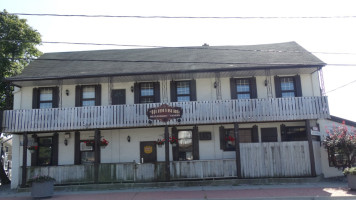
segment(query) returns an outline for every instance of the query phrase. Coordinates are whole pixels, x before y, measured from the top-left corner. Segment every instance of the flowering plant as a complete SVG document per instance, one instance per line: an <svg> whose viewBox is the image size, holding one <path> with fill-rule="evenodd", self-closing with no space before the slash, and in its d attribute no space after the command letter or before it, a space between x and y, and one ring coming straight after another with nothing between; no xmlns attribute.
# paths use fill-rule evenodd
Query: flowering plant
<svg viewBox="0 0 356 200"><path fill-rule="evenodd" d="M176 137L172 136L173 137L169 137L169 140L170 144L174 144L178 143L178 139Z"/></svg>
<svg viewBox="0 0 356 200"><path fill-rule="evenodd" d="M37 150L38 148L38 146L28 146L27 149L30 150Z"/></svg>
<svg viewBox="0 0 356 200"><path fill-rule="evenodd" d="M349 131L345 124L344 120L342 124L342 125L338 127L334 126L332 130L328 130L326 131L328 135L324 141L323 142L324 147L328 150L330 160L335 167L344 169L352 167L352 165L355 161L356 157L356 132L353 130Z"/></svg>
<svg viewBox="0 0 356 200"><path fill-rule="evenodd" d="M159 139L153 143L156 143L154 144L160 145L164 145L165 139Z"/></svg>
<svg viewBox="0 0 356 200"><path fill-rule="evenodd" d="M109 142L107 140L103 138L104 139L100 141L99 145L102 146L107 146Z"/></svg>
<svg viewBox="0 0 356 200"><path fill-rule="evenodd" d="M87 145L85 146L94 146L95 143L94 140L87 140L83 142Z"/></svg>
<svg viewBox="0 0 356 200"><path fill-rule="evenodd" d="M356 175L356 167L350 167L352 168L347 168L343 171L344 175L349 175L347 174Z"/></svg>
<svg viewBox="0 0 356 200"><path fill-rule="evenodd" d="M227 136L229 137L225 137L225 141L231 141L231 142L235 141L235 138L231 136Z"/></svg>
<svg viewBox="0 0 356 200"><path fill-rule="evenodd" d="M50 181L54 181L56 180L52 177L45 175L38 175L36 176L35 176L29 179L28 182L30 184L36 182L36 183L40 183Z"/></svg>

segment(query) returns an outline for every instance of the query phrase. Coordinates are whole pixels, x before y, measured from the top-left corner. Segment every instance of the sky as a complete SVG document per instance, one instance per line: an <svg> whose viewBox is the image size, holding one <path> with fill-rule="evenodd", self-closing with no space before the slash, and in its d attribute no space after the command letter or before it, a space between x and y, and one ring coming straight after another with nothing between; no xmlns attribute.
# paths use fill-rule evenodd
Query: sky
<svg viewBox="0 0 356 200"><path fill-rule="evenodd" d="M328 65L323 68L324 80L331 114L343 118L356 121L356 8L356 0L350 0L247 0L243 1L239 0L218 0L214 1L204 0L102 0L98 1L80 0L0 0L0 10L6 9L10 13L38 13L88 15L141 16L182 16L205 17L261 17L252 19L241 18L237 19L152 19L130 18L105 18L28 16L20 15L20 18L28 19L28 24L38 31L42 36L42 40L48 42L66 42L133 45L162 46L200 46L205 43L211 46L232 45L249 45L274 43L294 41L312 53ZM123 48L129 47L53 44L43 43L39 48L43 53L54 52ZM298 17L294 18L264 19L263 17ZM328 17L326 18L297 18L299 17ZM355 16L353 17L339 17L341 16Z"/></svg>

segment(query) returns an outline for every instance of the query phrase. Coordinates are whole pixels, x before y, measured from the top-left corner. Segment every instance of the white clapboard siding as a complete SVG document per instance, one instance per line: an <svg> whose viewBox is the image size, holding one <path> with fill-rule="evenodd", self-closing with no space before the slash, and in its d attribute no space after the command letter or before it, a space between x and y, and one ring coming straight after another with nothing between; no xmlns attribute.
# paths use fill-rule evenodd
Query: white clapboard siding
<svg viewBox="0 0 356 200"><path fill-rule="evenodd" d="M181 121L172 120L167 123L170 125L181 125L204 124L218 123L241 122L275 121L294 120L301 120L322 118L326 118L330 117L328 105L327 101L327 97L298 97L294 98L256 99L228 100L204 101L181 102L167 103L171 106L181 107L183 111ZM161 126L165 123L156 120L150 123L146 115L146 109L161 106L160 102L153 104L114 105L106 106L79 107L71 108L36 109L22 110L7 110L3 112L3 119L2 126L3 132L11 133L50 131L62 131L110 128L135 127L156 126Z"/></svg>
<svg viewBox="0 0 356 200"><path fill-rule="evenodd" d="M304 141L300 142L281 142L259 143L240 143L241 168L242 176L245 178L270 177L286 177L309 176L311 175L311 168L310 163L308 141Z"/></svg>

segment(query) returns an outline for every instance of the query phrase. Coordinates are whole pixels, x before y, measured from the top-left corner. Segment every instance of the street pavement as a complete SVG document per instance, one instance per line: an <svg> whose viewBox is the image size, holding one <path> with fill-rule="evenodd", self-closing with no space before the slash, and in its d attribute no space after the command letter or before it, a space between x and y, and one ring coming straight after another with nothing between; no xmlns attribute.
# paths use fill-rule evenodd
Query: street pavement
<svg viewBox="0 0 356 200"><path fill-rule="evenodd" d="M293 200L316 200L339 199L352 199L356 200L356 191L348 190L346 181L319 181L321 182L305 183L289 183L266 185L243 185L233 186L229 185L219 186L204 186L182 187L148 188L141 188L114 190L102 190L80 191L71 192L65 191L55 191L54 196L50 199L77 200L110 200L114 199L127 200L175 200L179 199L192 200L203 200L207 199L218 200L230 200L234 199L241 200L270 200L275 199L280 200L284 199ZM16 190L10 190L8 186L0 186L0 200L23 200L32 199L29 192L16 192Z"/></svg>

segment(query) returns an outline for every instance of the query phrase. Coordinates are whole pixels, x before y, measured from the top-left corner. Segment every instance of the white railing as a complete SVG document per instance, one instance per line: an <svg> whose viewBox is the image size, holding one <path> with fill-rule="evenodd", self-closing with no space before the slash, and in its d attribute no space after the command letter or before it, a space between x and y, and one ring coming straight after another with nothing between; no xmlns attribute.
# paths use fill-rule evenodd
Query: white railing
<svg viewBox="0 0 356 200"><path fill-rule="evenodd" d="M225 100L207 101L179 102L167 103L171 106L183 107L183 115L179 122L176 120L172 120L167 123L171 125L210 124L215 123L245 122L272 121L299 120L325 118L330 117L327 99L327 97L299 97L295 98L250 99L246 100ZM133 127L158 126L164 125L163 122L149 120L146 115L147 108L158 107L161 103L149 104L118 105L104 106L82 107L42 109L18 110L8 110L3 112L3 119L2 126L3 132L10 133L50 131L60 131L110 128Z"/></svg>

